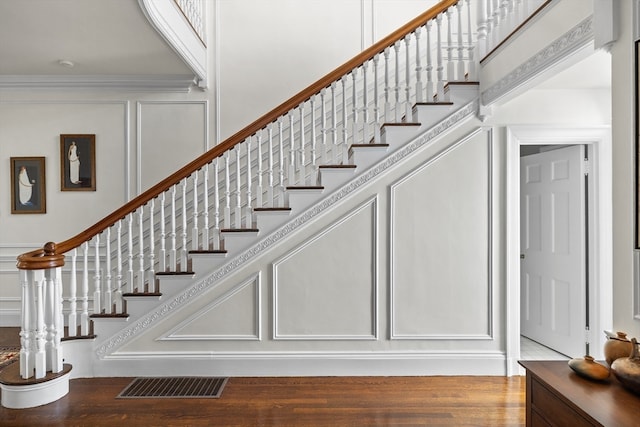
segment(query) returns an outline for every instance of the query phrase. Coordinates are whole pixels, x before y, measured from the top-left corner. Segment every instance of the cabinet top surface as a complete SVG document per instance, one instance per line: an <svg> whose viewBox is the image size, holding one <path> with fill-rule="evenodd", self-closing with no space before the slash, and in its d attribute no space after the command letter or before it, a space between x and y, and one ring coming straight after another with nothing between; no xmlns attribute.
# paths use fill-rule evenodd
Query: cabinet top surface
<svg viewBox="0 0 640 427"><path fill-rule="evenodd" d="M640 426L640 397L622 387L613 374L605 381L595 381L584 378L575 373L568 365L567 361L520 361L519 363L527 370L527 374L541 382L557 394L570 405L587 414L604 426ZM603 361L603 365L607 366Z"/></svg>

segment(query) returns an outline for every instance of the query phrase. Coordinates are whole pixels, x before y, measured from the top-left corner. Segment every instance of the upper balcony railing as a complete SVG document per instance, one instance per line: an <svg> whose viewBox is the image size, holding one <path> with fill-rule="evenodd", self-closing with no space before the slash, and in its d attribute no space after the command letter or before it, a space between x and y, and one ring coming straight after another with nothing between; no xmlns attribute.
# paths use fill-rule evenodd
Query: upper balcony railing
<svg viewBox="0 0 640 427"><path fill-rule="evenodd" d="M155 291L155 275L189 272L189 251L225 250L220 232L224 229L252 228L255 209L287 206L285 188L292 186L311 186L317 182L319 166L348 164L348 147L354 144L379 143L381 125L386 122L398 122L409 116L415 103L447 102L447 83L478 80L478 58L475 23L487 22L486 7L490 0L444 0L314 83L89 228L58 244L48 243L42 248L18 256L22 294L22 318L20 371L23 378L39 378L62 369L61 339L66 325L70 337L90 334L90 316L122 313L124 293ZM493 20L481 34L485 38L500 26ZM513 0L514 7L505 10L514 10L528 0ZM474 6L482 15L474 19Z"/></svg>

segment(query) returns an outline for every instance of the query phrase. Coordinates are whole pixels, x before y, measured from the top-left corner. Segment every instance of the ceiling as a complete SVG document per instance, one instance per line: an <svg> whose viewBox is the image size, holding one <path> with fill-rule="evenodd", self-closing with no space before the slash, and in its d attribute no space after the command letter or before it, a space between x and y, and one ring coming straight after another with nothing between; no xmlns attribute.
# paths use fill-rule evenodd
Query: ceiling
<svg viewBox="0 0 640 427"><path fill-rule="evenodd" d="M26 79L31 81L58 80L65 77L92 76L93 79L129 76L145 77L178 76L193 78L194 74L150 24L136 0L0 0L0 82Z"/></svg>

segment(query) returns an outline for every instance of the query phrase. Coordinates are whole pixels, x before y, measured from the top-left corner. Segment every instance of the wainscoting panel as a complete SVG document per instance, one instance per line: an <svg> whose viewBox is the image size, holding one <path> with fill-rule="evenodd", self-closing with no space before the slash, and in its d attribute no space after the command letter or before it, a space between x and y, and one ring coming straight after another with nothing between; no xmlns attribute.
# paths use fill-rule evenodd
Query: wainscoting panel
<svg viewBox="0 0 640 427"><path fill-rule="evenodd" d="M273 306L274 340L287 339L371 340L376 338L377 276L377 199L373 198L354 210L325 230L273 263Z"/></svg>
<svg viewBox="0 0 640 427"><path fill-rule="evenodd" d="M258 273L235 286L227 292L214 299L211 303L182 322L159 340L259 340L261 328L260 324L261 314L261 275Z"/></svg>
<svg viewBox="0 0 640 427"><path fill-rule="evenodd" d="M478 131L412 171L391 186L391 339L491 339L492 330L491 223L491 132Z"/></svg>

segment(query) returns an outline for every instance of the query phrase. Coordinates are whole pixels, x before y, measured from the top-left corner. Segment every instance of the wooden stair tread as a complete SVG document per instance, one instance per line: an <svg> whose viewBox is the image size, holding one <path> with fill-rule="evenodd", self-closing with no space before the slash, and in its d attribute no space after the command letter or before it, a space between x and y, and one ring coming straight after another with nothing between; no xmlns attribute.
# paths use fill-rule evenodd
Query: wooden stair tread
<svg viewBox="0 0 640 427"><path fill-rule="evenodd" d="M254 211L259 212L268 212L287 211L291 211L291 207L260 207L256 208L253 208Z"/></svg>
<svg viewBox="0 0 640 427"><path fill-rule="evenodd" d="M324 186L287 186L286 189L289 190L323 190L324 188Z"/></svg>
<svg viewBox="0 0 640 427"><path fill-rule="evenodd" d="M125 297L137 297L156 296L162 296L162 292L135 292L131 293L123 293L122 296Z"/></svg>
<svg viewBox="0 0 640 427"><path fill-rule="evenodd" d="M217 249L213 250L191 250L190 249L189 254L226 254L227 252L226 250L222 249Z"/></svg>
<svg viewBox="0 0 640 427"><path fill-rule="evenodd" d="M98 314L92 314L88 317L93 318L128 318L130 314L124 313L100 313Z"/></svg>
<svg viewBox="0 0 640 427"><path fill-rule="evenodd" d="M259 229L255 228L228 228L226 229L221 229L220 232L223 233L234 233L253 232L259 232Z"/></svg>
<svg viewBox="0 0 640 427"><path fill-rule="evenodd" d="M366 143L362 144L353 144L349 147L351 148L358 147L375 147L379 148L382 147L384 148L389 147L389 144L383 143Z"/></svg>
<svg viewBox="0 0 640 427"><path fill-rule="evenodd" d="M401 123L395 122L388 122L390 123L385 123L381 126L384 128L385 127L394 127L413 126L421 126L421 123L417 122L399 122Z"/></svg>
<svg viewBox="0 0 640 427"><path fill-rule="evenodd" d="M179 272L156 272L155 275L158 276L168 276L187 275L192 275L196 274L192 271L181 271Z"/></svg>
<svg viewBox="0 0 640 427"><path fill-rule="evenodd" d="M21 386L39 384L54 380L67 374L71 371L73 365L67 364L63 364L63 368L61 372L57 373L47 372L45 377L37 379L34 377L26 379L23 379L20 374L20 363L17 361L7 366L0 371L0 383L4 385L13 386Z"/></svg>
<svg viewBox="0 0 640 427"><path fill-rule="evenodd" d="M450 106L455 104L452 102L447 102L443 101L439 102L435 101L437 102L418 102L413 105L416 106L436 106L440 105L445 106Z"/></svg>
<svg viewBox="0 0 640 427"><path fill-rule="evenodd" d="M90 334L92 335L87 335L69 336L65 336L61 338L61 341L83 340L86 339L94 339L98 336L94 334Z"/></svg>
<svg viewBox="0 0 640 427"><path fill-rule="evenodd" d="M319 168L322 169L328 168L343 169L347 169L356 168L357 166L358 165L346 164L340 164L338 165L320 165Z"/></svg>

